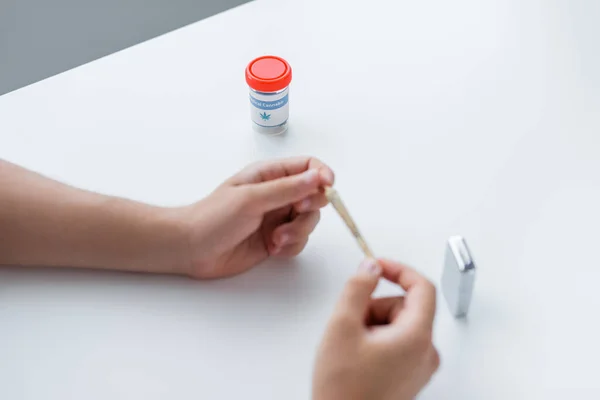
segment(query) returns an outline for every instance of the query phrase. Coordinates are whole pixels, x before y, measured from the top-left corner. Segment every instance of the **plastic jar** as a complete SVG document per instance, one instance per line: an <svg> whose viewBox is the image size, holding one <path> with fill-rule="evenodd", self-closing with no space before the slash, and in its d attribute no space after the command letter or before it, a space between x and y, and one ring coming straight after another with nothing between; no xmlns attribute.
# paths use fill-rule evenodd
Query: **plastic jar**
<svg viewBox="0 0 600 400"><path fill-rule="evenodd" d="M246 68L246 80L250 90L249 97L250 101L251 117L253 128L257 132L275 135L285 132L288 126L289 110L289 87L292 77L292 68L284 59L274 56L262 56L251 61Z"/></svg>

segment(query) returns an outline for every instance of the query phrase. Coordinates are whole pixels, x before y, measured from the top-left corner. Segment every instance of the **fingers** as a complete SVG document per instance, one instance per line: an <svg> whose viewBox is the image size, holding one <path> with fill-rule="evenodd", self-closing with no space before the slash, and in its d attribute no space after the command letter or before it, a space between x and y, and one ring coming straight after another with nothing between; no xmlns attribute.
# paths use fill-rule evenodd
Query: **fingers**
<svg viewBox="0 0 600 400"><path fill-rule="evenodd" d="M382 275L388 280L397 283L406 291L405 298L404 309L397 321L400 323L406 323L418 328L422 328L430 331L433 326L433 321L435 316L436 304L436 290L434 285L424 277L411 268L390 260L379 260L382 270Z"/></svg>
<svg viewBox="0 0 600 400"><path fill-rule="evenodd" d="M257 212L265 213L300 201L313 195L317 194L322 183L317 169L311 169L307 171L293 176L280 178L247 186L246 206Z"/></svg>
<svg viewBox="0 0 600 400"><path fill-rule="evenodd" d="M401 296L397 296L393 297L386 297L373 299L370 304L366 322L367 326L386 325L394 321L402 309L404 302L404 298Z"/></svg>
<svg viewBox="0 0 600 400"><path fill-rule="evenodd" d="M298 256L306 246L308 242L308 237L305 237L304 239L298 242L279 248L275 248L271 254L278 257L285 257L285 258Z"/></svg>
<svg viewBox="0 0 600 400"><path fill-rule="evenodd" d="M365 259L361 264L357 273L349 279L344 288L340 299L337 306L337 312L362 324L370 303L371 296L377 285L381 272L381 268L374 259Z"/></svg>
<svg viewBox="0 0 600 400"><path fill-rule="evenodd" d="M246 168L225 182L225 185L242 186L246 188L247 195L243 206L264 213L293 203L297 212L305 212L317 210L327 204L324 194L319 192L320 187L334 185L334 173L330 168L318 159L310 157L295 157L290 158L256 163Z"/></svg>
<svg viewBox="0 0 600 400"><path fill-rule="evenodd" d="M316 169L319 173L323 185L333 185L334 181L334 173L328 166L318 159L311 157L293 157L283 159L263 161L250 165L240 172L228 180L228 184L237 185L259 183L300 174L311 169Z"/></svg>
<svg viewBox="0 0 600 400"><path fill-rule="evenodd" d="M320 192L310 196L294 204L294 209L299 213L303 213L318 210L324 207L329 203L324 193Z"/></svg>
<svg viewBox="0 0 600 400"><path fill-rule="evenodd" d="M333 170L328 166L324 163L318 159L311 156L308 161L308 169L315 168L319 170L319 173L322 180L323 185L329 186L333 186L335 180L335 176Z"/></svg>
<svg viewBox="0 0 600 400"><path fill-rule="evenodd" d="M283 224L276 228L273 232L272 240L275 245L275 248L281 248L304 241L315 229L320 220L320 210L297 215L291 222Z"/></svg>

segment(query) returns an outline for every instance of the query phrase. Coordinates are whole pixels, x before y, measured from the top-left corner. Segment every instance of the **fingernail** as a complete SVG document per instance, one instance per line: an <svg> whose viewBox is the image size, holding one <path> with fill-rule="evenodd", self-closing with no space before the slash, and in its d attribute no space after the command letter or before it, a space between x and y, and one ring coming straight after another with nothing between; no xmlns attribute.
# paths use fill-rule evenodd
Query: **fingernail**
<svg viewBox="0 0 600 400"><path fill-rule="evenodd" d="M378 264L374 259L366 258L368 259L363 260L359 267L359 271L365 272L371 275L375 276L379 276L381 273L381 268Z"/></svg>
<svg viewBox="0 0 600 400"><path fill-rule="evenodd" d="M309 210L311 205L311 200L309 199L304 199L300 204L298 208L301 212Z"/></svg>
<svg viewBox="0 0 600 400"><path fill-rule="evenodd" d="M272 255L276 255L281 252L281 247L276 247L272 249L271 252Z"/></svg>
<svg viewBox="0 0 600 400"><path fill-rule="evenodd" d="M310 169L304 173L304 177L303 178L304 182L308 184L314 182L318 175L318 170L316 169Z"/></svg>
<svg viewBox="0 0 600 400"><path fill-rule="evenodd" d="M279 246L283 246L290 242L290 235L288 234L282 234L280 237L279 242Z"/></svg>

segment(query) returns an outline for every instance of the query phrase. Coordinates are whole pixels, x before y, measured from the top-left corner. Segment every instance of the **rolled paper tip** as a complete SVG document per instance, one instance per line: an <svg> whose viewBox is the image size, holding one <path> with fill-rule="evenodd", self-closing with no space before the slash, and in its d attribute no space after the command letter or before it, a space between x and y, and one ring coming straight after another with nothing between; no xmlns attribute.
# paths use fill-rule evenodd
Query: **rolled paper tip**
<svg viewBox="0 0 600 400"><path fill-rule="evenodd" d="M325 185L324 190L325 195L330 202L331 202L336 193L335 189L334 189L330 186L326 186Z"/></svg>

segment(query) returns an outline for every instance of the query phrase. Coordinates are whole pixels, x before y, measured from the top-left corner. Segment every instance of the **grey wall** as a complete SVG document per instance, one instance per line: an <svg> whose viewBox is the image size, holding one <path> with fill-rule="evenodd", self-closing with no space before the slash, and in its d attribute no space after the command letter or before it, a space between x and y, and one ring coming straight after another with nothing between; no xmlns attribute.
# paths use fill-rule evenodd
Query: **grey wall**
<svg viewBox="0 0 600 400"><path fill-rule="evenodd" d="M101 57L241 4L250 0L0 0L0 95Z"/></svg>

